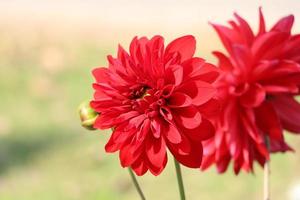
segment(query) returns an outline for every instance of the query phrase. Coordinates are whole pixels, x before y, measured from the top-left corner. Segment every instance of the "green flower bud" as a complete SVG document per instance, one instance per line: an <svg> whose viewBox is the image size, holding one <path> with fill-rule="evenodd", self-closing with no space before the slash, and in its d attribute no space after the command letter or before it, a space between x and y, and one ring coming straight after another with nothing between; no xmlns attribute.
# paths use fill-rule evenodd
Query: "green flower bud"
<svg viewBox="0 0 300 200"><path fill-rule="evenodd" d="M93 126L97 117L98 117L99 113L95 112L90 106L90 102L88 101L84 101L86 102L83 102L79 105L78 110L81 122L81 125L85 128L89 130L96 130Z"/></svg>

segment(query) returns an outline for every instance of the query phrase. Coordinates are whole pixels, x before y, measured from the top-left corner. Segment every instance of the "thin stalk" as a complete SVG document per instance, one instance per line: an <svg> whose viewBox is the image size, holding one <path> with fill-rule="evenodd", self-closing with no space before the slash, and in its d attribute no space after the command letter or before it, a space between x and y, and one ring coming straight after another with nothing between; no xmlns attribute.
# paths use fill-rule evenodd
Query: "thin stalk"
<svg viewBox="0 0 300 200"><path fill-rule="evenodd" d="M146 199L136 178L134 173L130 167L128 167L129 173L132 179L132 181L141 199L142 200L146 200Z"/></svg>
<svg viewBox="0 0 300 200"><path fill-rule="evenodd" d="M268 161L267 159L264 165L264 200L270 200L270 158ZM269 138L267 135L265 139L266 145L268 152L270 152L270 143Z"/></svg>
<svg viewBox="0 0 300 200"><path fill-rule="evenodd" d="M181 200L185 200L185 194L183 181L181 171L180 165L174 157L174 162L176 171L177 179L179 189L180 197Z"/></svg>

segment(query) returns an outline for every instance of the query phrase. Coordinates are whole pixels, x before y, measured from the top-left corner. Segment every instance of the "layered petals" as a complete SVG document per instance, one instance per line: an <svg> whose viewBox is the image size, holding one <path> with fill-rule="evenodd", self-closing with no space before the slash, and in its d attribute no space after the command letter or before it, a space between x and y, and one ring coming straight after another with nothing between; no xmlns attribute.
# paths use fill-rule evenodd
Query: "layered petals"
<svg viewBox="0 0 300 200"><path fill-rule="evenodd" d="M213 120L216 129L216 133L214 137L204 142L204 153L202 171L215 164L219 173L225 172L232 161L233 169L237 175L241 170L248 172L253 172L253 163L258 162L262 167L269 158L271 153L291 151L293 149L285 142L283 131L286 130L296 133L300 133L300 105L295 97L299 94L300 83L299 68L300 56L300 37L291 33L294 17L290 15L279 20L270 30L266 30L265 20L260 8L259 13L259 29L257 34L254 34L247 22L237 14L235 14L237 21L229 21L230 27L219 25L213 25L223 44L227 51L228 56L220 51L215 51L214 54L219 60L218 66L222 71L221 75L215 83L217 87L218 97L222 100L219 115L214 115Z"/></svg>
<svg viewBox="0 0 300 200"><path fill-rule="evenodd" d="M300 104L293 98L294 97L289 95L285 96L283 95L281 96L275 97L272 102L273 105L277 113L282 124L285 129L291 132L298 133L300 133Z"/></svg>
<svg viewBox="0 0 300 200"><path fill-rule="evenodd" d="M108 55L109 68L97 68L92 71L96 81L93 85L95 91L94 98L89 105L99 113L93 128L102 129L111 128L113 131L105 147L106 152L119 152L119 158L122 167L131 167L137 175L142 175L149 171L154 175L159 175L166 166L168 159L168 149L174 158L183 165L193 168L199 168L202 161L202 142L214 136L215 128L210 119L210 114L218 104L216 98L216 90L213 84L217 79L220 73L214 65L207 63L201 58L194 57L196 42L194 36L184 36L173 41L165 47L163 36L155 36L150 39L145 37L133 39L130 45L129 53L119 46L117 58Z"/></svg>

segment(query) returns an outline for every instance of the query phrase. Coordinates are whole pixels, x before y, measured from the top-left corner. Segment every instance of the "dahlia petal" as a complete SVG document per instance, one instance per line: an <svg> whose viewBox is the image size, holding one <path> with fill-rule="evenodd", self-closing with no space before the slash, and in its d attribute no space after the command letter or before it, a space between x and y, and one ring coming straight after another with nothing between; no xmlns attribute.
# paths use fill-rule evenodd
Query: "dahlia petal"
<svg viewBox="0 0 300 200"><path fill-rule="evenodd" d="M157 36L153 36L150 41L149 44L151 51L151 57L155 60L160 59L158 58L162 58L161 55L163 54L164 46L164 38L162 36L156 35Z"/></svg>
<svg viewBox="0 0 300 200"><path fill-rule="evenodd" d="M175 87L176 86L172 85L169 84L165 86L162 90L162 96L165 98L171 97L170 96L173 92L175 88Z"/></svg>
<svg viewBox="0 0 300 200"><path fill-rule="evenodd" d="M251 109L245 109L244 112L241 117L241 121L245 130L244 131L250 135L253 140L257 143L261 143L264 142L264 139L260 133L255 123L255 114L253 110Z"/></svg>
<svg viewBox="0 0 300 200"><path fill-rule="evenodd" d="M240 130L240 118L237 116L241 116L241 111L238 107L237 101L233 98L225 102L223 102L223 109L221 117L219 121L216 121L220 124L218 124L219 128L217 131L216 138L220 135L219 132L222 133L224 132L230 153L233 156L237 156L239 153L240 149L239 144L241 144L241 137L245 137L244 133L242 131L244 130ZM221 141L224 139L220 140Z"/></svg>
<svg viewBox="0 0 300 200"><path fill-rule="evenodd" d="M253 162L250 158L250 154L248 144L248 140L245 139L244 141L246 142L244 147L242 151L243 159L244 163L243 164L243 169L247 171L248 172L250 172L253 168Z"/></svg>
<svg viewBox="0 0 300 200"><path fill-rule="evenodd" d="M164 45L164 38L161 36L157 35L153 37L152 37L149 43L150 53L151 51L152 64L159 64L155 62L162 62L163 57Z"/></svg>
<svg viewBox="0 0 300 200"><path fill-rule="evenodd" d="M165 106L161 106L160 111L159 111L161 115L164 119L170 123L172 123L173 117L171 110L167 107Z"/></svg>
<svg viewBox="0 0 300 200"><path fill-rule="evenodd" d="M284 50L285 50L285 54L288 59L295 61L295 62L300 63L299 61L300 49L300 34L295 34L297 35L292 35Z"/></svg>
<svg viewBox="0 0 300 200"><path fill-rule="evenodd" d="M148 170L147 166L143 160L141 159L139 159L139 160L135 162L130 166L137 175L140 176L144 175Z"/></svg>
<svg viewBox="0 0 300 200"><path fill-rule="evenodd" d="M167 156L166 151L166 145L164 140L163 137L161 137L157 139L153 137L150 136L147 140L145 149L148 159L154 166L159 168L162 166L166 156Z"/></svg>
<svg viewBox="0 0 300 200"><path fill-rule="evenodd" d="M124 97L120 92L113 88L109 85L107 84L95 83L94 82L93 87L96 91L100 91L111 98L112 97L114 97L114 99L124 99Z"/></svg>
<svg viewBox="0 0 300 200"><path fill-rule="evenodd" d="M235 22L236 21L230 20L228 22L231 26L234 31L239 32L240 32L240 25Z"/></svg>
<svg viewBox="0 0 300 200"><path fill-rule="evenodd" d="M113 132L109 140L105 146L106 153L107 152L114 152L120 149L127 139L130 139L134 133L134 131L124 131L124 130L122 127L121 129L117 127Z"/></svg>
<svg viewBox="0 0 300 200"><path fill-rule="evenodd" d="M243 94L243 95L240 99L240 101L243 106L251 108L252 107L256 107L260 105L265 99L266 97L266 93L263 87L258 84L251 84L247 92Z"/></svg>
<svg viewBox="0 0 300 200"><path fill-rule="evenodd" d="M172 41L166 48L165 53L165 55L167 55L178 52L179 53L181 57L181 62L190 58L194 55L196 48L196 41L194 37L190 35L186 35L188 36L184 36Z"/></svg>
<svg viewBox="0 0 300 200"><path fill-rule="evenodd" d="M202 66L205 62L205 60L201 58L195 57L192 58L185 61L181 64L183 67L184 78L190 78L190 74L191 74L198 70L199 68L200 70Z"/></svg>
<svg viewBox="0 0 300 200"><path fill-rule="evenodd" d="M230 156L228 155L226 156L224 156L220 161L219 159L216 163L218 173L224 173L227 169L229 165L230 161Z"/></svg>
<svg viewBox="0 0 300 200"><path fill-rule="evenodd" d="M190 107L185 107L176 109L176 111L173 111L178 115L174 116L177 123L184 127L188 129L194 129L198 127L201 123L202 120L201 115L196 107L192 106L188 106Z"/></svg>
<svg viewBox="0 0 300 200"><path fill-rule="evenodd" d="M216 138L211 138L211 139L203 141L202 143L204 147L203 150L203 154L204 156L208 156L212 155L214 156L217 149L216 148L215 141L214 139Z"/></svg>
<svg viewBox="0 0 300 200"><path fill-rule="evenodd" d="M182 139L181 135L179 131L175 125L171 124L167 124L169 125L166 125L165 129L166 129L165 131L166 137L168 141L174 144L177 144L181 142L182 140Z"/></svg>
<svg viewBox="0 0 300 200"><path fill-rule="evenodd" d="M206 82L213 83L219 75L220 74L220 70L213 65L205 62L206 61L202 59L197 57L189 59L182 63L183 69L183 73L184 81L187 81L191 79L198 79Z"/></svg>
<svg viewBox="0 0 300 200"><path fill-rule="evenodd" d="M265 24L265 20L262 12L262 8L260 6L259 11L259 27L258 36L259 36L265 33L266 31Z"/></svg>
<svg viewBox="0 0 300 200"><path fill-rule="evenodd" d="M245 38L245 40L249 46L252 44L254 38L254 34L253 34L252 30L247 22L241 17L236 13L234 15L237 19L240 25L240 30L242 34Z"/></svg>
<svg viewBox="0 0 300 200"><path fill-rule="evenodd" d="M183 67L180 65L170 65L166 70L166 76L165 74L167 84L171 84L176 86L180 85L183 79Z"/></svg>
<svg viewBox="0 0 300 200"><path fill-rule="evenodd" d="M157 138L159 138L161 135L162 131L162 127L161 122L162 124L161 120L158 119L160 118L156 118L152 119L151 123L151 127L150 127L154 137Z"/></svg>
<svg viewBox="0 0 300 200"><path fill-rule="evenodd" d="M272 71L273 66L274 66L278 63L277 59L276 61L265 61L265 60L261 62L253 69L252 74L253 79L258 80L256 81L264 80L266 76L269 76Z"/></svg>
<svg viewBox="0 0 300 200"><path fill-rule="evenodd" d="M189 154L185 155L179 154L175 149L174 151L174 147L171 146L169 147L171 152L177 161L183 165L190 168L200 168L202 160L203 149L202 144L201 142L197 143L190 141L190 145L191 149L190 148Z"/></svg>
<svg viewBox="0 0 300 200"><path fill-rule="evenodd" d="M172 108L173 106L173 108L182 107L186 107L191 105L192 103L192 99L187 95L183 93L179 92L177 92L173 93L170 97L169 99L168 97L168 106Z"/></svg>
<svg viewBox="0 0 300 200"><path fill-rule="evenodd" d="M99 68L96 68L92 70L92 73L97 82L105 82L109 80L107 73L108 73L108 69L103 67Z"/></svg>
<svg viewBox="0 0 300 200"><path fill-rule="evenodd" d="M288 96L280 95L281 96L276 96L273 100L272 98L272 103L279 117L284 128L288 130L289 131L296 133L300 133L300 105L292 96Z"/></svg>
<svg viewBox="0 0 300 200"><path fill-rule="evenodd" d="M287 93L294 93L294 94L298 93L299 89L296 85L292 84L293 85L290 84L286 85L263 85L264 90L268 93L270 94Z"/></svg>
<svg viewBox="0 0 300 200"><path fill-rule="evenodd" d="M131 62L132 62L127 53L120 45L119 48L118 53L120 57L119 59L112 58L110 55L108 58L110 63L109 67L109 71L107 73L108 78L109 78L107 82L111 85L118 86L128 86L128 82L135 80L136 75L135 70L131 70Z"/></svg>
<svg viewBox="0 0 300 200"><path fill-rule="evenodd" d="M181 134L181 139L180 143L172 143L167 140L166 141L167 147L168 145L169 149L172 148L174 153L182 155L186 155L190 154L191 149L191 145L189 140L185 135Z"/></svg>
<svg viewBox="0 0 300 200"><path fill-rule="evenodd" d="M150 125L151 123L149 119L145 119L145 120L142 124L140 128L141 129L137 131L137 133L136 137L137 141L141 141L142 142L148 134L150 130Z"/></svg>
<svg viewBox="0 0 300 200"><path fill-rule="evenodd" d="M119 153L119 157L122 167L127 167L131 165L138 159L142 152L139 148L142 146L134 144L134 143L132 140L130 143L124 144L124 146L120 149Z"/></svg>
<svg viewBox="0 0 300 200"><path fill-rule="evenodd" d="M97 90L93 93L95 94L93 95L95 100L100 99L105 99L112 98L110 97L104 93L100 90L101 91Z"/></svg>
<svg viewBox="0 0 300 200"><path fill-rule="evenodd" d="M294 53L297 54L290 58L296 62L300 63L300 54L299 56L300 53L296 52L298 53ZM298 51L300 52L300 50Z"/></svg>
<svg viewBox="0 0 300 200"><path fill-rule="evenodd" d="M205 140L204 145L204 151L205 151L203 159L201 166L201 170L205 170L214 163L216 164L218 173L222 173L226 171L230 162L231 158L231 157L226 146L225 141L222 142L223 146L221 147L217 147L217 150L216 148L214 140L209 140L207 143ZM209 153L206 148L210 148L211 149Z"/></svg>
<svg viewBox="0 0 300 200"><path fill-rule="evenodd" d="M129 122L131 124L132 124L137 128L141 126L145 120L146 119L146 115L139 115L135 117L130 119Z"/></svg>
<svg viewBox="0 0 300 200"><path fill-rule="evenodd" d="M138 38L136 35L132 40L129 46L130 57L131 56L132 58L135 54L136 48L137 48Z"/></svg>
<svg viewBox="0 0 300 200"><path fill-rule="evenodd" d="M259 80L265 84L271 83L276 84L281 83L286 79L288 79L286 82L290 84L295 82L296 81L295 85L296 84L300 83L300 65L294 61L286 60L282 61L275 60L271 61L264 61L259 64L254 70L253 73L253 77L257 80ZM291 79L293 76L293 80L292 83L289 79Z"/></svg>
<svg viewBox="0 0 300 200"><path fill-rule="evenodd" d="M251 51L254 56L255 54L255 56L254 60L258 60L260 59L267 58L266 53L270 58L273 56L279 54L282 48L282 46L286 40L289 36L289 34L284 32L268 32L264 34L256 39L251 47Z"/></svg>
<svg viewBox="0 0 300 200"><path fill-rule="evenodd" d="M118 143L114 142L113 138L111 137L107 143L106 143L105 147L105 151L111 153L115 152L119 150L120 150L120 149L122 145L122 143Z"/></svg>
<svg viewBox="0 0 300 200"><path fill-rule="evenodd" d="M216 161L219 161L228 156L230 156L230 152L228 148L228 144L226 143L233 142L235 141L226 141L226 137L225 137L224 133L219 134L221 135L221 136L217 138L218 137L214 137L216 138L215 142L215 146L216 150L215 153L215 157ZM234 159L235 159L241 154L236 155L232 154L234 155ZM240 153L238 150L237 153ZM217 134L216 136L218 136ZM220 141L217 141L218 140Z"/></svg>
<svg viewBox="0 0 300 200"><path fill-rule="evenodd" d="M238 175L241 169L243 164L242 159L242 157L240 157L236 160L234 160L234 165L233 163L234 167L234 172L237 176Z"/></svg>
<svg viewBox="0 0 300 200"><path fill-rule="evenodd" d="M131 111L123 113L114 119L115 123L119 123L130 120L130 119L140 115L140 113L136 111Z"/></svg>
<svg viewBox="0 0 300 200"><path fill-rule="evenodd" d="M95 100L90 102L90 106L97 112L101 112L106 110L108 108L116 107L122 105L122 101L118 100L111 101L113 100L109 99L102 99L100 100Z"/></svg>
<svg viewBox="0 0 300 200"><path fill-rule="evenodd" d="M116 112L109 112L107 113L103 113L97 117L97 118L94 124L94 128L103 129L105 129L113 127L115 124L115 120L114 122L115 117L116 117L120 114Z"/></svg>
<svg viewBox="0 0 300 200"><path fill-rule="evenodd" d="M242 149L241 145L242 145L240 141L241 141L241 138L240 137L238 138L234 141L235 140L231 141L231 143L229 145L229 151L232 158L235 159L239 157L241 153ZM233 134L235 135L239 134L237 133Z"/></svg>
<svg viewBox="0 0 300 200"><path fill-rule="evenodd" d="M129 54L127 53L121 45L118 45L118 55L117 55L119 62L120 60L123 66L118 68L119 71L123 74L127 74L127 70L126 69L128 66L128 61L130 58Z"/></svg>
<svg viewBox="0 0 300 200"><path fill-rule="evenodd" d="M286 32L290 32L294 22L294 16L292 15L288 15L290 16L287 16L279 20L271 29L271 31L277 31Z"/></svg>
<svg viewBox="0 0 300 200"><path fill-rule="evenodd" d="M167 156L165 156L165 158L161 166L157 167L152 165L151 162L149 165L148 163L149 171L155 176L157 176L162 172L166 165L168 160Z"/></svg>
<svg viewBox="0 0 300 200"><path fill-rule="evenodd" d="M224 149L224 151L228 150L224 148L226 147L222 147L223 144L225 140L225 135L226 133L222 130L217 130L219 131L215 134L214 141L214 146L219 149Z"/></svg>
<svg viewBox="0 0 300 200"><path fill-rule="evenodd" d="M254 154L254 158L258 163L261 167L264 167L265 161L266 163L266 158L262 155L255 149L254 148L255 153Z"/></svg>
<svg viewBox="0 0 300 200"><path fill-rule="evenodd" d="M215 130L215 129L211 122L208 120L204 118L202 118L202 120L201 125L194 129L189 129L185 132L184 132L186 136L187 136L192 140L197 141L201 141L206 140L214 136Z"/></svg>
<svg viewBox="0 0 300 200"><path fill-rule="evenodd" d="M131 138L136 132L137 131L133 128L129 126L131 125L127 124L125 125L120 125L115 128L111 136L111 137L114 141L115 142L120 143L124 143L127 139L131 139Z"/></svg>
<svg viewBox="0 0 300 200"><path fill-rule="evenodd" d="M272 153L281 152L285 152L290 151L294 152L294 151L284 140L278 141L277 141L274 140L270 142L270 150Z"/></svg>
<svg viewBox="0 0 300 200"><path fill-rule="evenodd" d="M148 74L152 79L156 79L157 77L161 77L161 76L164 72L164 62L163 58L164 44L164 38L161 36L160 36L157 35L152 38L151 39L147 45L147 51L149 55L147 56L149 59L149 67L145 68L149 73ZM146 62L145 65L146 66L147 66Z"/></svg>
<svg viewBox="0 0 300 200"><path fill-rule="evenodd" d="M236 64L237 68L245 73L247 73L249 70L249 66L251 66L252 62L252 55L248 48L246 46L234 44L233 46L232 44L232 55Z"/></svg>
<svg viewBox="0 0 300 200"><path fill-rule="evenodd" d="M203 156L203 161L202 159L201 168L199 168L203 171L207 169L215 163L215 160L214 155L210 155L208 156Z"/></svg>
<svg viewBox="0 0 300 200"><path fill-rule="evenodd" d="M130 45L130 54L133 59L136 65L137 64L143 64L144 62L144 58L146 50L146 45L149 40L145 37L142 37L138 39L136 36L132 41Z"/></svg>
<svg viewBox="0 0 300 200"><path fill-rule="evenodd" d="M263 143L256 144L256 148L257 150L261 155L262 156L263 156L265 160L269 160L270 154L270 153L265 144L265 142L261 142Z"/></svg>
<svg viewBox="0 0 300 200"><path fill-rule="evenodd" d="M233 68L233 66L231 62L228 57L223 54L223 53L216 51L214 51L213 54L214 55L218 58L218 63L219 61L218 67L219 65L221 69L225 71L231 71Z"/></svg>
<svg viewBox="0 0 300 200"><path fill-rule="evenodd" d="M190 75L192 79L197 79L205 82L212 83L219 77L220 73L219 69L214 66L214 65L208 63L204 63L198 70L196 70Z"/></svg>
<svg viewBox="0 0 300 200"><path fill-rule="evenodd" d="M269 74L265 74L265 79L275 79L280 82L281 81L277 79L279 78L283 78L287 76L291 77L289 76L296 74L299 78L300 69L300 65L297 63L293 61L288 60L284 60L279 62L274 62L274 65L270 64L269 70Z"/></svg>
<svg viewBox="0 0 300 200"><path fill-rule="evenodd" d="M232 51L232 45L233 41L237 41L240 39L238 39L239 37L235 31L224 26L215 24L211 24L219 36L223 44L223 45L227 50L230 54Z"/></svg>
<svg viewBox="0 0 300 200"><path fill-rule="evenodd" d="M219 100L215 99L210 99L210 100L203 104L197 107L200 113L205 117L211 119L209 118L213 118L215 117L220 113L221 109L221 102Z"/></svg>
<svg viewBox="0 0 300 200"><path fill-rule="evenodd" d="M178 90L179 91L186 94L190 96L194 105L201 105L205 103L211 99L216 95L216 89L210 84L206 82L200 80L190 81L183 84L182 84Z"/></svg>

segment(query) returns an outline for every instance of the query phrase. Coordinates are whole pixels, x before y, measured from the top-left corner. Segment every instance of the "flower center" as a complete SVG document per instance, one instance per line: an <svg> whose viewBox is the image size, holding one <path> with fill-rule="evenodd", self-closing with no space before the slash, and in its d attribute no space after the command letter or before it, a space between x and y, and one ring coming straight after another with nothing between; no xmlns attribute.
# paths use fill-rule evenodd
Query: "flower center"
<svg viewBox="0 0 300 200"><path fill-rule="evenodd" d="M147 90L150 88L147 86L142 86L138 85L140 86L135 86L132 88L131 88L132 90L130 94L130 99L143 99L144 97L150 95L147 92Z"/></svg>

